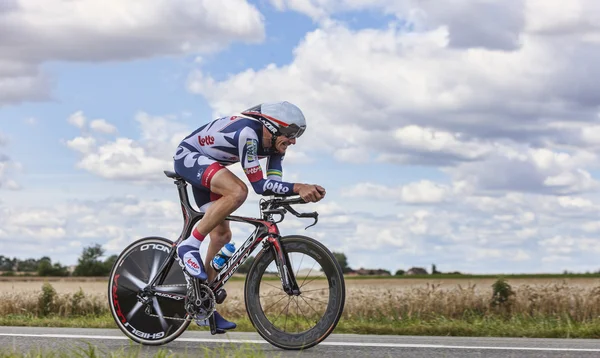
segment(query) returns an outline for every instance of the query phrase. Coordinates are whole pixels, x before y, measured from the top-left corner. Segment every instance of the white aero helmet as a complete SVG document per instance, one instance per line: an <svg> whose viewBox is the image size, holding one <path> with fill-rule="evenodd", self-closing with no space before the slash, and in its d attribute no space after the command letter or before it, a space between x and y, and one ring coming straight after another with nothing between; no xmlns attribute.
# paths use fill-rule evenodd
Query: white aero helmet
<svg viewBox="0 0 600 358"><path fill-rule="evenodd" d="M298 107L291 103L286 101L279 102L263 103L250 108L242 112L242 114L256 119L262 122L271 133L277 136L282 135L290 139L300 137L306 129L306 121L302 112Z"/></svg>

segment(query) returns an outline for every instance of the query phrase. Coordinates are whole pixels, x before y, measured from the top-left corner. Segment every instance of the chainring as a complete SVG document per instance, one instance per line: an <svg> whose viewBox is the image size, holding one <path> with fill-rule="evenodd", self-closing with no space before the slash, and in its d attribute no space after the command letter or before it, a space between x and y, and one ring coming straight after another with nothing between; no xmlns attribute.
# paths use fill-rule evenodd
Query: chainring
<svg viewBox="0 0 600 358"><path fill-rule="evenodd" d="M185 308L189 315L198 321L210 318L216 309L216 301L215 296L211 289L207 285L200 283L196 280L192 280L192 289L188 289L188 294L185 301Z"/></svg>

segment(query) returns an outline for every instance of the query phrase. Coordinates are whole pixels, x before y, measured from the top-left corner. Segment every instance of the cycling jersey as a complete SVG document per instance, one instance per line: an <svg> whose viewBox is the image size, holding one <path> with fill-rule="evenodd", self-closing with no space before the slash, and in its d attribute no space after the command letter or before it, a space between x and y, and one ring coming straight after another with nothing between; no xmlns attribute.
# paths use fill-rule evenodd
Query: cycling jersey
<svg viewBox="0 0 600 358"><path fill-rule="evenodd" d="M228 116L217 119L202 126L183 139L174 156L176 172L194 185L210 190L210 181L215 173L225 166L240 162L247 177L256 193L262 195L280 195L284 196L293 195L293 183L282 182L282 161L285 155L268 153L263 147L263 124L256 120L243 116ZM259 160L267 157L267 178L263 178L263 173ZM211 201L215 200L214 192L212 194Z"/></svg>

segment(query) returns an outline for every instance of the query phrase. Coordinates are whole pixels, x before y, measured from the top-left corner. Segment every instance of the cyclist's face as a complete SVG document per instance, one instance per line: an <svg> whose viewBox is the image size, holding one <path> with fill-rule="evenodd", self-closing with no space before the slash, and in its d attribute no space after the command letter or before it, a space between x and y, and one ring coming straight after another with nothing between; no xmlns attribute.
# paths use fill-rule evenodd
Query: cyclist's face
<svg viewBox="0 0 600 358"><path fill-rule="evenodd" d="M286 151L288 146L296 143L296 139L295 138L291 139L284 136L278 136L275 144L276 148L279 153L284 154Z"/></svg>

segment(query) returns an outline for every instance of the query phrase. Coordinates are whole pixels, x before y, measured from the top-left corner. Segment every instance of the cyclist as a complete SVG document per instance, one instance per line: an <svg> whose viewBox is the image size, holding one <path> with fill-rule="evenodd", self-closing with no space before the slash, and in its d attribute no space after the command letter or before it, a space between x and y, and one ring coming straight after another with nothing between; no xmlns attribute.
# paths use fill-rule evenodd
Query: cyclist
<svg viewBox="0 0 600 358"><path fill-rule="evenodd" d="M242 205L247 198L248 190L247 185L230 171L226 166L239 162L255 192L260 195L298 195L308 202L318 202L327 194L324 188L318 185L286 182L282 181L282 161L289 145L293 145L306 129L306 122L302 111L295 105L286 101L259 104L235 115L219 118L200 127L184 138L179 145L173 158L175 172L191 184L196 204L205 214L193 230L190 236L178 245L177 252L181 265L193 276L209 282L216 276L216 272L209 263L224 245L231 240L232 235L228 221L223 220ZM216 310L214 314L217 328L221 331L235 328L236 324L224 319ZM205 271L200 263L201 259L199 248L206 235L211 235L205 263ZM265 179L259 160L267 157L267 170ZM200 326L208 324L204 322L197 322Z"/></svg>

